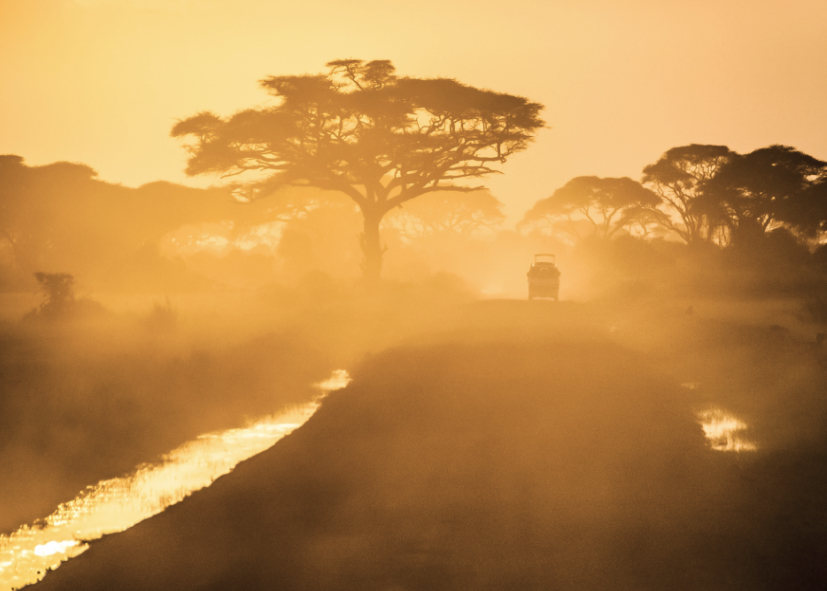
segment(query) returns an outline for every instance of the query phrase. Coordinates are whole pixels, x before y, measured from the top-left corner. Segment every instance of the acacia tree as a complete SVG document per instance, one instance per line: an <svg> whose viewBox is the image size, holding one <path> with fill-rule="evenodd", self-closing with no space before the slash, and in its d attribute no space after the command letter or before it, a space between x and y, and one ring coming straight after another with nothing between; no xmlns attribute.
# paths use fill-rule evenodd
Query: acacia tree
<svg viewBox="0 0 827 591"><path fill-rule="evenodd" d="M827 163L787 146L774 145L743 155L733 155L714 176L703 184L698 207L704 211L721 211L727 220L732 232L742 237L752 234L760 235L777 228L784 227L808 238L812 238L827 230Z"/></svg>
<svg viewBox="0 0 827 591"><path fill-rule="evenodd" d="M175 124L171 132L174 137L191 136L187 174L215 173L242 179L233 186L244 200L271 195L284 186L308 186L345 193L358 206L364 222L361 244L364 257L363 272L370 282L380 278L383 253L380 237L380 222L389 211L418 196L435 191L471 191L482 187L459 186L455 182L489 175L511 155L526 149L543 122L538 116L543 106L522 97L474 88L451 79L398 78L390 61L348 59L329 62L326 75L270 76L260 81L261 86L277 100L274 105L240 111L226 119L205 111Z"/></svg>
<svg viewBox="0 0 827 591"><path fill-rule="evenodd" d="M601 178L593 176L584 176L574 178L547 198L539 201L525 215L519 226L524 227L533 225L545 226L568 235L575 240L583 238L583 232L580 228L584 226L588 228L590 233L605 238L610 238L623 228L628 228L644 220L660 201L658 196L635 181L627 177L619 178Z"/></svg>
<svg viewBox="0 0 827 591"><path fill-rule="evenodd" d="M708 200L704 202L700 199L703 188L718 172L722 166L738 155L725 146L693 144L670 149L655 163L644 167L643 183L654 191L661 199L666 211L655 209L651 211L660 225L673 232L687 243L714 240L726 228L728 219L724 211Z"/></svg>

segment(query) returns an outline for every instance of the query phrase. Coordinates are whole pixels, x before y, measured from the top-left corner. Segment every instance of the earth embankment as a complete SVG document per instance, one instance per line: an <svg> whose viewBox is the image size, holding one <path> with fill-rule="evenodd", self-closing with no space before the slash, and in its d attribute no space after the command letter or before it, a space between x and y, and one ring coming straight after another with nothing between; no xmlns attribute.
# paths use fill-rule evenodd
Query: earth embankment
<svg viewBox="0 0 827 591"><path fill-rule="evenodd" d="M814 589L827 580L822 558L827 547L824 514L817 501L827 491L817 476L827 464L818 452L725 454L709 450L692 409L691 392L655 370L643 357L597 334L519 330L519 335L489 328L473 338L460 338L464 330L373 354L354 370L351 385L330 395L313 419L273 448L239 465L236 470L183 502L125 532L94 542L88 551L47 576L37 589L205 590L262 589Z"/></svg>

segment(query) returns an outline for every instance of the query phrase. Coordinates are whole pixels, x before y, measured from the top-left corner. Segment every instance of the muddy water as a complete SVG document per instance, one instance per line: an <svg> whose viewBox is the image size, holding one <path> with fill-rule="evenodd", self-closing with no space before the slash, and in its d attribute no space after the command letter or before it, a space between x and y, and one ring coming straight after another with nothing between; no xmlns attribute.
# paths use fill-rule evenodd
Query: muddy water
<svg viewBox="0 0 827 591"><path fill-rule="evenodd" d="M209 485L218 477L229 472L240 462L266 449L304 423L315 411L326 393L345 386L350 379L344 370L337 370L328 380L317 385L322 394L316 400L262 419L247 427L203 435L167 454L160 463L140 466L130 476L103 481L89 487L74 499L60 505L54 513L32 525L24 525L8 536L0 536L0 591L9 591L41 580L48 570L57 568L62 562L80 554L88 548L87 542L107 534L122 531L180 501L194 491Z"/></svg>

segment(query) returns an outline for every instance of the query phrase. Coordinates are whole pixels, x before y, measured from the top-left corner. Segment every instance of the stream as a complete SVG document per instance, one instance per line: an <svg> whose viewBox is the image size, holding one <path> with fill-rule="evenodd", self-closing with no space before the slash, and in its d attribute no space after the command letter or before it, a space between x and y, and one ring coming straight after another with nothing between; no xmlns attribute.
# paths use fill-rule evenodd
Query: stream
<svg viewBox="0 0 827 591"><path fill-rule="evenodd" d="M10 591L40 581L49 570L57 568L62 562L80 554L88 548L88 542L107 534L120 532L182 500L193 492L210 485L217 478L230 472L240 462L267 449L307 421L319 407L322 398L331 391L344 387L351 380L345 370L336 370L328 380L315 385L322 393L310 402L261 419L246 427L202 435L168 453L158 463L141 465L131 475L102 481L85 489L74 499L62 504L49 516L31 525L24 525L9 535L0 535L0 591Z"/></svg>

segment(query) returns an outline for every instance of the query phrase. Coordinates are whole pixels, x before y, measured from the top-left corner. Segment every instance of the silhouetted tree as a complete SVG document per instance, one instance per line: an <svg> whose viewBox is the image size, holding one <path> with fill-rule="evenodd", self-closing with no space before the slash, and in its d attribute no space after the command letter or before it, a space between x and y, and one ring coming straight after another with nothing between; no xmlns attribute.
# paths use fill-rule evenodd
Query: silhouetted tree
<svg viewBox="0 0 827 591"><path fill-rule="evenodd" d="M504 221L505 217L502 211L502 203L487 191L475 191L458 195L442 192L436 192L396 209L389 215L391 224L399 233L407 238L414 238L446 232L452 233L463 238L468 238L482 229L492 230Z"/></svg>
<svg viewBox="0 0 827 591"><path fill-rule="evenodd" d="M727 226L728 219L724 211L709 202L705 203L705 207L699 207L699 197L703 186L717 174L721 167L737 155L725 146L693 144L670 149L655 163L644 167L643 183L654 191L661 199L661 208L651 210L652 214L660 225L673 232L687 243L702 241L710 241L716 238L721 238L720 234Z"/></svg>
<svg viewBox="0 0 827 591"><path fill-rule="evenodd" d="M479 187L456 186L453 182L489 175L511 155L527 148L536 130L545 125L538 115L543 106L521 97L474 88L450 79L398 78L390 61L349 59L329 62L327 75L271 76L260 81L262 87L279 101L275 105L241 111L225 119L205 111L174 125L172 137L192 136L187 174L215 173L245 179L235 185L238 195L248 200L271 194L286 185L311 186L344 193L358 205L364 222L361 244L364 257L363 271L368 281L380 278L383 250L380 240L380 223L387 212L418 196L435 191L470 191Z"/></svg>
<svg viewBox="0 0 827 591"><path fill-rule="evenodd" d="M520 223L522 227L533 225L543 226L567 234L575 239L583 238L585 233L584 228L591 234L601 237L610 238L622 229L630 227L645 220L649 213L661 201L657 195L637 182L627 177L619 178L601 178L593 176L575 177L547 198L539 201L525 215Z"/></svg>
<svg viewBox="0 0 827 591"><path fill-rule="evenodd" d="M44 293L44 300L37 311L42 318L54 319L68 316L72 311L75 301L74 289L75 280L72 275L65 273L52 273L36 272L35 277Z"/></svg>
<svg viewBox="0 0 827 591"><path fill-rule="evenodd" d="M734 233L743 238L753 235L761 235L776 228L787 228L802 236L812 238L827 229L827 163L787 146L774 145L743 155L732 155L713 177L703 184L700 205L704 211L722 211Z"/></svg>

